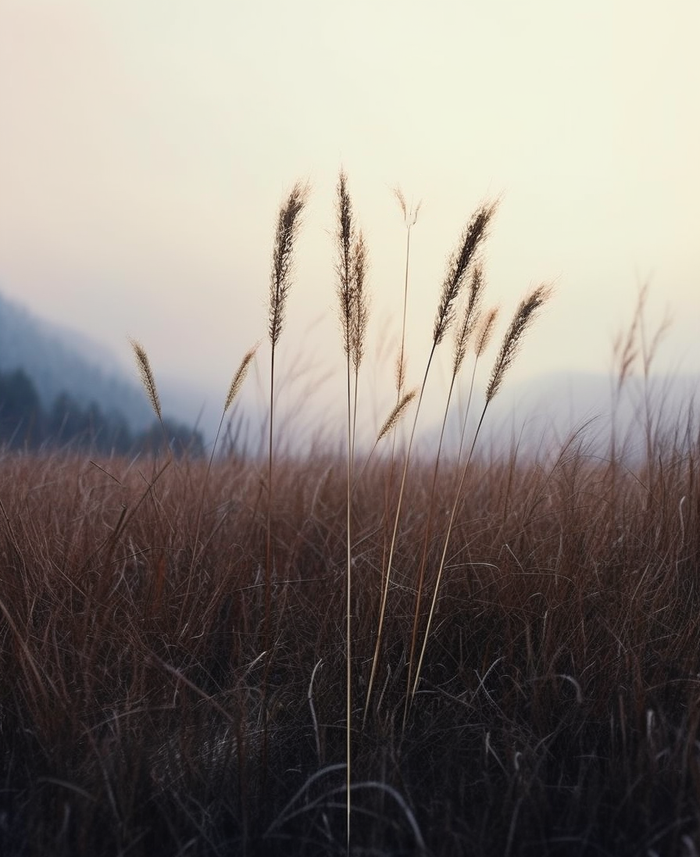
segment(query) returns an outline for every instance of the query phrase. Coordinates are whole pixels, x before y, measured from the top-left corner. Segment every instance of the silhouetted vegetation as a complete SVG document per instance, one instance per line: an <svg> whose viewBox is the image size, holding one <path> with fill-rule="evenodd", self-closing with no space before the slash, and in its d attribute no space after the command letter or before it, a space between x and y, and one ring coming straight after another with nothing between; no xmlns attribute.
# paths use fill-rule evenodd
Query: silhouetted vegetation
<svg viewBox="0 0 700 857"><path fill-rule="evenodd" d="M195 456L203 454L203 440L200 433L172 420L156 421L148 429L138 432L133 431L124 416L116 410L106 413L94 402L83 408L69 393L61 393L47 410L42 406L40 397L32 380L24 370L17 369L6 373L0 372L0 446L31 451L58 449L88 452L105 455L124 455L141 451L147 451L156 454L168 447L177 455L188 453Z"/></svg>

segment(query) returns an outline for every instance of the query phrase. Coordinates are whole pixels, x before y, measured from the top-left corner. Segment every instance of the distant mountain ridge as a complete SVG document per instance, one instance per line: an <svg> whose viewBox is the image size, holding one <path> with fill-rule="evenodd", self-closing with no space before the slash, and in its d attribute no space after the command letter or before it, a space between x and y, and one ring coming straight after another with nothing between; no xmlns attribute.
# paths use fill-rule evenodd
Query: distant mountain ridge
<svg viewBox="0 0 700 857"><path fill-rule="evenodd" d="M60 393L67 393L84 408L95 403L106 413L119 411L135 429L144 429L153 419L153 414L142 389L119 371L117 361L112 359L108 350L83 334L51 323L35 315L21 305L6 298L0 292L0 371L5 373L22 368L34 383L43 406L49 408Z"/></svg>

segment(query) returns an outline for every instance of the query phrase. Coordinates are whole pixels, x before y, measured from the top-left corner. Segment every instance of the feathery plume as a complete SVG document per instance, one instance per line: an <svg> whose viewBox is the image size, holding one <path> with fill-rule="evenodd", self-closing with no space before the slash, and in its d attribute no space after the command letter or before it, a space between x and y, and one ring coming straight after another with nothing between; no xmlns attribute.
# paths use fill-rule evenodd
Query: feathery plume
<svg viewBox="0 0 700 857"><path fill-rule="evenodd" d="M417 221L418 214L422 204L422 200L420 200L414 208L413 203L409 206L401 189L398 186L392 189L401 209L404 219L406 227L409 228L415 225Z"/></svg>
<svg viewBox="0 0 700 857"><path fill-rule="evenodd" d="M466 354L467 345L479 320L479 308L483 294L484 287L483 270L482 265L477 265L474 269L471 280L469 295L462 321L457 331L455 338L453 364L453 375L457 375Z"/></svg>
<svg viewBox="0 0 700 857"><path fill-rule="evenodd" d="M274 557L272 533L273 479L275 395L275 364L276 348L283 326L286 301L290 287L293 262L293 253L300 226L300 216L307 202L309 191L309 185L296 182L286 201L281 205L278 215L270 279L270 298L268 330L271 344L270 375L270 395L268 437L267 509L263 634L264 650L269 652L271 635L271 597ZM267 693L267 672L270 662L268 658L263 692Z"/></svg>
<svg viewBox="0 0 700 857"><path fill-rule="evenodd" d="M453 319L455 304L471 262L476 252L487 233L487 228L496 208L496 203L480 207L469 222L462 235L459 247L453 254L450 259L446 276L443 284L439 303L434 325L433 342L436 347L442 340Z"/></svg>
<svg viewBox="0 0 700 857"><path fill-rule="evenodd" d="M245 379L249 366L257 351L259 344L258 343L246 352L232 380L224 405L223 414L227 412L232 403L239 391Z"/></svg>
<svg viewBox="0 0 700 857"><path fill-rule="evenodd" d="M542 284L535 289L528 297L522 300L517 309L502 342L501 348L494 364L485 396L487 406L497 393L501 385L504 375L513 362L524 334L533 321L537 312L551 295L552 290L550 286Z"/></svg>
<svg viewBox="0 0 700 857"><path fill-rule="evenodd" d="M352 256L352 297L350 343L350 352L355 372L358 372L364 353L364 345L369 315L369 305L368 296L365 286L368 267L368 255L367 248L362 231L360 231L354 244Z"/></svg>
<svg viewBox="0 0 700 857"><path fill-rule="evenodd" d="M402 211L406 230L406 243L404 287L403 307L400 350L397 359L395 377L398 402L401 398L405 382L406 372L405 341L407 307L408 295L410 247L411 231L416 222L421 205L421 201L414 207L412 203L408 206L404 195L399 186L392 190Z"/></svg>
<svg viewBox="0 0 700 857"><path fill-rule="evenodd" d="M269 334L272 347L276 346L283 328L285 307L291 280L293 261L293 251L300 225L300 216L308 199L309 185L297 182L290 193L288 199L280 208L274 245L270 284Z"/></svg>
<svg viewBox="0 0 700 857"><path fill-rule="evenodd" d="M406 361L405 356L402 351L399 351L396 361L395 370L395 381L396 389L399 394L400 395L405 383L406 369Z"/></svg>
<svg viewBox="0 0 700 857"><path fill-rule="evenodd" d="M138 341L131 339L130 342L134 352L142 384L146 392L152 407L159 421L162 423L162 416L161 407L154 376L150 364L148 356L144 348Z"/></svg>
<svg viewBox="0 0 700 857"><path fill-rule="evenodd" d="M352 202L347 185L347 175L341 170L337 188L337 217L338 229L336 235L338 254L336 269L338 284L337 289L345 355L351 359L355 372L359 370L364 351L364 343L369 314L368 298L365 286L368 267L368 255L366 243L362 232L356 232Z"/></svg>
<svg viewBox="0 0 700 857"><path fill-rule="evenodd" d="M474 352L477 359L481 357L486 350L491 339L497 318L499 314L499 307L492 307L481 319L478 330L476 334L474 346Z"/></svg>
<svg viewBox="0 0 700 857"><path fill-rule="evenodd" d="M413 442L422 401L435 351L453 318L454 306L474 255L486 233L489 222L496 208L496 203L481 207L472 217L462 235L459 249L451 257L443 284L434 328L433 341L424 374L407 449L405 455L393 528L384 575L373 659L365 702L363 720L366 721L380 654L389 588L405 487Z"/></svg>
<svg viewBox="0 0 700 857"><path fill-rule="evenodd" d="M377 437L377 443L389 434L402 418L408 406L417 395L417 389L414 389L404 395L401 399L394 407L381 428Z"/></svg>
<svg viewBox="0 0 700 857"><path fill-rule="evenodd" d="M639 337L639 333L643 333L643 310L646 299L647 285L641 289L632 322L626 334L618 333L613 344L613 357L617 364L617 387L618 395L626 380L630 375L640 352L640 347L637 342L638 338L643 339L643 335Z"/></svg>
<svg viewBox="0 0 700 857"><path fill-rule="evenodd" d="M336 265L336 271L338 279L338 293L341 324L344 341L344 349L346 356L350 356L352 349L352 325L354 294L353 283L353 249L355 242L355 229L352 202L347 185L347 174L341 170L337 187L337 227L336 239L338 251L338 261Z"/></svg>
<svg viewBox="0 0 700 857"><path fill-rule="evenodd" d="M406 200L404 195L401 189L398 186L392 190L398 202L403 214L405 220L407 218L407 212L408 212Z"/></svg>

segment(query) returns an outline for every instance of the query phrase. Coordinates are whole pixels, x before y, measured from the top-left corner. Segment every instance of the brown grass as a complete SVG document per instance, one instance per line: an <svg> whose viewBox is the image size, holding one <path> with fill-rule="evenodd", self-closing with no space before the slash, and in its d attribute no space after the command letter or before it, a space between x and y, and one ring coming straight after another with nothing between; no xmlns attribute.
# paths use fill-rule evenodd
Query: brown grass
<svg viewBox="0 0 700 857"><path fill-rule="evenodd" d="M219 462L210 475L193 587L188 586L197 525L193 494L206 473L204 462L179 462L167 470L115 543L110 540L122 512L141 502L148 480L134 463L104 460L102 471L83 460L5 455L0 462L2 593L2 844L4 854L185 853L313 854L342 853L344 842L344 769L324 769L344 761L344 651L345 477L341 462L320 461L279 464L277 487L284 509L276 528L276 655L264 696L259 628L264 618L265 509L260 505L260 471L241 461ZM695 578L700 550L700 497L697 488L698 451L668 450L650 485L640 471L618 479L612 496L604 468L588 457L581 437L549 467L508 461L474 464L468 477L420 684L405 731L400 733L413 614L412 580L425 514L427 474L417 466L407 484L404 521L397 538L398 576L386 629L386 656L365 729L354 733L353 782L382 782L404 796L431 854L587 854L681 853L684 835L697 844L698 768L700 602ZM382 556L381 495L386 465L374 464L355 492L354 695L361 699L372 658ZM405 814L386 792L358 787L354 792L356 848L414 854L415 840ZM262 729L268 728L267 778L261 783ZM282 823L276 820L298 790L300 795Z"/></svg>
<svg viewBox="0 0 700 857"><path fill-rule="evenodd" d="M0 760L0 853L7 855L325 855L610 855L697 854L700 849L700 586L699 434L691 403L670 432L662 432L649 386L643 404L646 456L632 466L623 456L600 458L583 429L537 458L520 459L515 451L489 456L477 446L460 460L413 459L405 471L398 514L391 453L355 470L352 437L359 362L352 361L352 325L348 333L348 454L277 455L274 465L274 518L270 514L270 464L261 450L256 457L104 459L0 451ZM489 404L546 292L537 289L517 309L491 370ZM643 306L619 355L623 383L640 360L647 381L658 335L641 344ZM489 312L475 334L473 379L496 316ZM390 433L413 394L404 394L381 433ZM392 529L392 580L387 584L387 535ZM418 628L423 629L420 661L411 675ZM433 593L429 612L420 607L419 587ZM375 658L383 605L382 658ZM352 808L352 838L347 842L348 808Z"/></svg>

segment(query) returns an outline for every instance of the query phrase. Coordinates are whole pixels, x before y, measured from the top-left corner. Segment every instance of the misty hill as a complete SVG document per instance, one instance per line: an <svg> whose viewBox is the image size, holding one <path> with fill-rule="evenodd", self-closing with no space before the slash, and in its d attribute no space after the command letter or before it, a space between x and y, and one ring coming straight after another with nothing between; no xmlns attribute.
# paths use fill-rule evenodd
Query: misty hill
<svg viewBox="0 0 700 857"><path fill-rule="evenodd" d="M79 332L65 329L37 317L23 307L0 294L0 372L7 373L22 368L31 379L38 393L43 407L50 408L57 397L66 393L83 408L94 404L107 413L118 411L134 429L143 429L152 422L153 414L143 392L135 381L131 381L118 371L116 362L107 350Z"/></svg>

